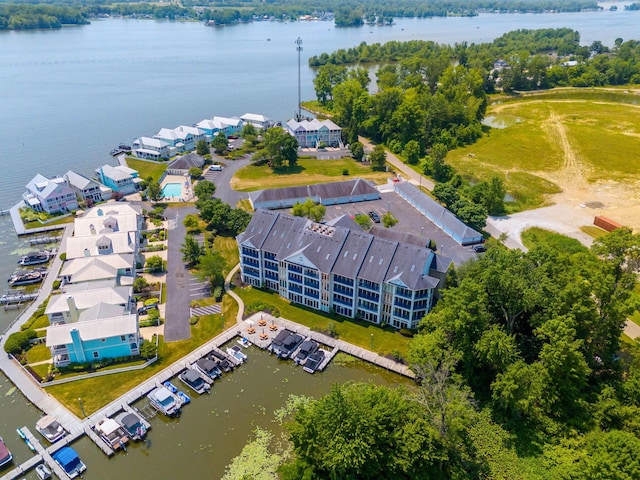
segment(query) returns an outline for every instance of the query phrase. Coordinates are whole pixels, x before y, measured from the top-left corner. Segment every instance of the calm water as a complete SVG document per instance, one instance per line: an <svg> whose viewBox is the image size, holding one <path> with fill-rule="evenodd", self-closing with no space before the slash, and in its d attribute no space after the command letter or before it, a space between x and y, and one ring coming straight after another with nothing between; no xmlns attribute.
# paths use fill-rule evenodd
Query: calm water
<svg viewBox="0 0 640 480"><path fill-rule="evenodd" d="M445 43L490 41L501 34L519 28L570 27L580 31L582 45L598 40L610 46L618 36L625 40L637 38L640 12L625 12L619 2L619 12L524 15L483 15L471 18L400 19L395 26L336 29L329 22L261 23L223 28L208 28L199 23L178 23L135 20L94 21L91 25L52 31L0 32L0 136L2 171L0 179L0 209L16 203L33 174L61 175L71 168L90 176L98 165L111 161L108 151L119 143L155 133L161 128L193 123L214 115L232 116L250 112L265 114L276 120L288 120L297 109L297 57L294 40L302 37L302 98L313 98L312 71L306 66L309 56L366 43L419 39ZM154 420L150 446L137 446L109 461L86 439L77 444L89 467L86 478L148 478L219 477L225 464L240 451L254 425L270 425L270 412L281 405L288 393L322 394L334 383L358 378L387 383L391 379L366 367L332 367L321 375L311 376L259 353L253 353L251 365L224 379L209 397L196 399L179 421ZM30 454L15 432L16 427L34 424L39 414L18 392L5 397L11 386L0 374L0 433L10 444L19 462ZM17 240L8 217L0 217L0 280L14 271L18 257L30 249L26 242ZM16 311L0 311L0 333L16 316Z"/></svg>

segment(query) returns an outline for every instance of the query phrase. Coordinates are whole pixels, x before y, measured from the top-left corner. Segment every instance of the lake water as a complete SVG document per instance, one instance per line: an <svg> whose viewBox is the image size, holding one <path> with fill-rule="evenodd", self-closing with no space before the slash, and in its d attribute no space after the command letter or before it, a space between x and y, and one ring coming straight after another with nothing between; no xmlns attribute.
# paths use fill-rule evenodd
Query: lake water
<svg viewBox="0 0 640 480"><path fill-rule="evenodd" d="M90 176L99 165L113 161L108 152L122 142L129 144L135 137L154 134L161 128L193 123L213 115L232 116L252 112L285 121L297 110L298 59L294 42L300 36L303 41L301 78L303 99L314 98L312 70L307 66L308 57L365 43L420 39L445 43L490 41L505 32L520 28L570 27L580 32L582 45L599 40L610 47L618 36L626 40L637 38L640 12L625 12L620 2L618 11L558 14L488 15L466 18L400 19L391 27L336 28L328 22L259 23L214 29L195 23L116 19L95 21L90 25L50 31L0 32L0 140L3 172L0 178L0 208L7 208L19 199L26 184L36 172L48 176L64 174L69 168ZM326 373L312 377L258 353L250 364L216 386L210 397L196 399L179 421L154 420L150 447L138 446L108 461L87 439L77 445L89 467L87 478L122 478L198 477L218 478L228 460L239 452L254 425L270 425L270 412L281 405L289 392L318 395L327 391L331 383L360 378L382 382L395 381L365 367L330 367ZM16 427L34 424L39 414L18 392L5 397L10 385L0 374L0 434L8 440L19 461L26 459L29 452L14 432ZM0 217L0 278L7 278L16 268L16 260L30 249L26 241L16 238L8 217ZM18 313L0 310L0 332L4 331Z"/></svg>

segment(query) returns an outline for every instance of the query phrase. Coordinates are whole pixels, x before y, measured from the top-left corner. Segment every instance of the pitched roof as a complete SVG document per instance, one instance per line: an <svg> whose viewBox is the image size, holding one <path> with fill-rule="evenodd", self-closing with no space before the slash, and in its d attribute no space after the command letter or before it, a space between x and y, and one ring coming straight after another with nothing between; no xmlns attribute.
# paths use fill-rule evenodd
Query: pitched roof
<svg viewBox="0 0 640 480"><path fill-rule="evenodd" d="M129 203L119 203L112 201L92 208L87 210L82 214L82 218L124 215L141 215L141 207L137 205L133 205Z"/></svg>
<svg viewBox="0 0 640 480"><path fill-rule="evenodd" d="M240 117L240 119L246 122L258 122L262 123L267 122L270 120L269 118L260 114L246 113Z"/></svg>
<svg viewBox="0 0 640 480"><path fill-rule="evenodd" d="M137 316L134 314L129 314L89 321L83 321L67 324L60 324L48 327L47 330L46 345L49 347L59 345L67 345L72 343L71 330L76 330L80 333L80 338L84 341L94 340L104 338L110 338L123 335L137 334Z"/></svg>
<svg viewBox="0 0 640 480"><path fill-rule="evenodd" d="M138 228L138 215L123 215L113 216L109 215L101 217L80 217L75 219L74 224L74 236L78 237L105 233L122 232L135 232Z"/></svg>
<svg viewBox="0 0 640 480"><path fill-rule="evenodd" d="M131 253L135 252L136 244L136 236L135 232L116 232L107 234L67 238L66 248L67 259L72 259L82 257L95 256L100 254L98 250L99 245L111 245L111 253Z"/></svg>
<svg viewBox="0 0 640 480"><path fill-rule="evenodd" d="M71 188L64 184L57 183L47 178L40 174L36 174L26 186L28 190L40 198L47 198L51 196L55 193L56 195L66 195L71 194L75 195L75 192Z"/></svg>
<svg viewBox="0 0 640 480"><path fill-rule="evenodd" d="M116 166L106 164L98 168L98 170L101 170L103 175L115 181L125 180L132 177L132 174L137 173L135 170L120 165Z"/></svg>
<svg viewBox="0 0 640 480"><path fill-rule="evenodd" d="M173 169L176 170L183 170L187 171L191 168L196 167L201 168L204 164L204 158L196 153L192 152L175 159L167 165L167 170Z"/></svg>
<svg viewBox="0 0 640 480"><path fill-rule="evenodd" d="M429 270L435 255L433 251L410 244L398 243L395 253L387 271L385 282L390 283L408 288L412 290L420 290L434 288L438 285L439 280L433 277L429 276Z"/></svg>
<svg viewBox="0 0 640 480"><path fill-rule="evenodd" d="M158 138L152 137L140 137L134 141L134 145L139 145L144 148L145 147L151 147L154 153L156 149L160 149L170 146L167 142Z"/></svg>
<svg viewBox="0 0 640 480"><path fill-rule="evenodd" d="M73 258L66 260L61 271L59 276L71 276L71 281L75 283L117 277L119 269L133 268L135 264L134 255L129 253L98 256Z"/></svg>
<svg viewBox="0 0 640 480"><path fill-rule="evenodd" d="M115 305L128 305L132 294L132 286L123 286L119 287L113 287L92 289L79 292L54 295L51 296L44 314L50 315L56 313L68 312L70 310L68 299L72 298L78 310L86 310L100 303Z"/></svg>
<svg viewBox="0 0 640 480"><path fill-rule="evenodd" d="M313 131L317 131L324 127L329 130L340 131L342 128L330 120L320 120L316 119L297 121L292 119L287 122L287 126L289 131L293 132L300 131L308 132Z"/></svg>
<svg viewBox="0 0 640 480"><path fill-rule="evenodd" d="M397 230L380 226L374 225L369 231L371 234L381 238L386 238L386 239L414 245L425 248L429 246L430 239L426 237Z"/></svg>
<svg viewBox="0 0 640 480"><path fill-rule="evenodd" d="M350 180L317 184L304 186L299 186L261 190L249 193L252 203L270 202L279 201L294 200L304 198L318 198L321 202L336 198L352 197L362 195L377 195L379 199L379 192L372 183L360 178L350 179Z"/></svg>
<svg viewBox="0 0 640 480"><path fill-rule="evenodd" d="M69 185L77 188L83 190L89 187L96 187L100 185L99 183L73 171L69 169L69 171L65 173L63 177Z"/></svg>

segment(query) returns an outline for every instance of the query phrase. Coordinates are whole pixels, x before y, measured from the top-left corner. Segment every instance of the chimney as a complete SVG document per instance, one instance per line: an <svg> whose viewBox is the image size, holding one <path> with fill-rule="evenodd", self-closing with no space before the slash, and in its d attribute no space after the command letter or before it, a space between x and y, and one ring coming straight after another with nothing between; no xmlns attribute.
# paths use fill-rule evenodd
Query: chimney
<svg viewBox="0 0 640 480"><path fill-rule="evenodd" d="M69 318L72 323L78 322L79 318L79 313L74 299L71 295L67 297L67 302L69 309Z"/></svg>

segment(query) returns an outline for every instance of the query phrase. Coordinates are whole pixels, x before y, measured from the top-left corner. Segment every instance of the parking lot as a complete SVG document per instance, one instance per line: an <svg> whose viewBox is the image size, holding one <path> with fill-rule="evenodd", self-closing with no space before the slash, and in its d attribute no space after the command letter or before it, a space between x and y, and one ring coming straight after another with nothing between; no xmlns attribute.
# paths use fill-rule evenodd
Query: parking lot
<svg viewBox="0 0 640 480"><path fill-rule="evenodd" d="M444 256L451 258L456 265L460 265L471 258L475 258L478 254L474 252L471 246L462 246L446 234L394 192L381 193L381 199L370 201L347 204L327 206L325 220L328 221L342 215L348 215L352 217L358 214L367 214L371 211L375 212L382 218L389 210L398 220L397 224L392 229L425 237L433 241L437 246L437 251Z"/></svg>

